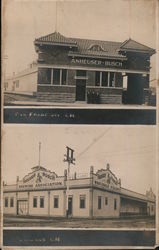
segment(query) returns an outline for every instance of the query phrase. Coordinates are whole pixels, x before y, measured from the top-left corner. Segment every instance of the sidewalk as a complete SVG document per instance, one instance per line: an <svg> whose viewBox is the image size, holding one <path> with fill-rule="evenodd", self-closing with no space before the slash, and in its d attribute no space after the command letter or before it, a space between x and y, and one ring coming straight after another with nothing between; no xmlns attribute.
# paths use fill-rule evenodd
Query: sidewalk
<svg viewBox="0 0 159 250"><path fill-rule="evenodd" d="M133 105L115 104L95 104L79 103L66 103L48 102L28 101L12 101L12 102L5 104L4 107L19 106L27 107L29 106L33 106L37 107L39 106L48 107L65 108L71 108L88 109L146 109L153 110L157 108L155 106L139 105Z"/></svg>

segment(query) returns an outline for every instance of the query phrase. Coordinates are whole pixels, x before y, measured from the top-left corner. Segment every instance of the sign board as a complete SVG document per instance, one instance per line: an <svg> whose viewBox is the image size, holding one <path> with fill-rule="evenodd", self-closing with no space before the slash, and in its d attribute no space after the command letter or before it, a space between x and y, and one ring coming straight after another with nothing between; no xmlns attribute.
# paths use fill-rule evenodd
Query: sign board
<svg viewBox="0 0 159 250"><path fill-rule="evenodd" d="M62 177L58 177L54 172L49 171L42 167L41 167L38 166L33 168L33 172L25 176L22 180L18 182L18 189L40 189L44 188L45 189L52 188L56 188L64 185L64 181Z"/></svg>

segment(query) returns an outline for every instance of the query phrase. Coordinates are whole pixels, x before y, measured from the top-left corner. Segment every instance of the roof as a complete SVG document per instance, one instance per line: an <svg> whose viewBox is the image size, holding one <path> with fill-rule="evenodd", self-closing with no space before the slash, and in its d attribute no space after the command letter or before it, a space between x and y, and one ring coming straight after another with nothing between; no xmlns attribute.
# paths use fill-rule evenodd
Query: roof
<svg viewBox="0 0 159 250"><path fill-rule="evenodd" d="M154 203L154 199L151 199L145 195L132 191L124 188L121 188L121 195L128 196L131 198L145 200L146 201L150 200L148 201L153 201Z"/></svg>
<svg viewBox="0 0 159 250"><path fill-rule="evenodd" d="M58 32L54 32L54 33L35 39L35 45L41 44L52 45L57 45L74 47L78 47L78 50L74 52L75 51L72 51L68 54L72 56L74 55L97 56L104 56L115 57L124 58L126 57L119 52L122 50L128 50L128 49L140 51L140 50L147 53L154 53L154 50L131 39L127 40L123 42L106 41L89 39L73 38L69 38L62 35ZM99 50L92 49L93 45L98 46L99 46Z"/></svg>
<svg viewBox="0 0 159 250"><path fill-rule="evenodd" d="M136 41L131 39L130 37L129 39L124 42L123 43L120 47L121 50L130 50L141 51L154 52L155 54L155 50L151 48Z"/></svg>

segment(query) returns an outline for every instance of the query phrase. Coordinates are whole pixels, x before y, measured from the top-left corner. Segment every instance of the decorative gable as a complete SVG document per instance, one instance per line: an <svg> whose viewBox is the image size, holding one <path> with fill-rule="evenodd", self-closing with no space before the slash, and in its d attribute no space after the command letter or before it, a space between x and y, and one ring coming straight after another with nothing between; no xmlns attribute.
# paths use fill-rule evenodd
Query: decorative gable
<svg viewBox="0 0 159 250"><path fill-rule="evenodd" d="M19 189L31 189L48 188L52 188L63 185L63 177L58 177L56 173L48 170L41 166L37 166L32 168L33 171L27 175L21 180L18 180L17 183Z"/></svg>
<svg viewBox="0 0 159 250"><path fill-rule="evenodd" d="M106 184L104 185L111 189L120 189L121 185L121 180L116 177L111 171L109 165L108 163L106 169L102 169L98 170L96 174L97 178L97 179L96 183L99 184L103 184L101 185Z"/></svg>
<svg viewBox="0 0 159 250"><path fill-rule="evenodd" d="M103 47L97 44L93 44L95 45L91 45L89 49L91 51L98 51L99 52L100 51L104 51L104 49L102 48Z"/></svg>

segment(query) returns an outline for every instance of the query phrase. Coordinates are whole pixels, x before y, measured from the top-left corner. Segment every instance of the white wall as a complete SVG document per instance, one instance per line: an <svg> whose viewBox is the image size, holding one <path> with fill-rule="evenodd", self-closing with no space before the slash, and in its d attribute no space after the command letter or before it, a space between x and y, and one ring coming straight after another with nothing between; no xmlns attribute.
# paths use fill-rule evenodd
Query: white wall
<svg viewBox="0 0 159 250"><path fill-rule="evenodd" d="M15 192L13 193L4 193L3 198L3 213L6 214L12 214L16 215L17 208L16 199L16 194ZM14 206L12 207L10 207L10 198L12 198L12 196L14 200L13 203ZM8 207L5 207L5 197L9 198L8 199Z"/></svg>
<svg viewBox="0 0 159 250"><path fill-rule="evenodd" d="M30 192L29 197L29 215L37 215L48 216L48 191L38 191L36 192ZM44 208L40 208L40 197L44 197ZM33 206L33 198L34 196L37 197L37 206L35 209Z"/></svg>
<svg viewBox="0 0 159 250"><path fill-rule="evenodd" d="M64 216L65 213L64 208L64 191L62 190L52 190L54 191L50 191L50 216ZM58 197L59 201L58 199L58 208L54 208L54 196Z"/></svg>
<svg viewBox="0 0 159 250"><path fill-rule="evenodd" d="M148 202L147 207L147 211L150 216L156 215L155 214L155 210L156 208L154 203L152 202Z"/></svg>
<svg viewBox="0 0 159 250"><path fill-rule="evenodd" d="M89 217L89 207L90 203L89 202L90 200L89 195L89 191L90 193L89 189L72 189L74 190L70 190L69 195L72 196L73 200L73 204L72 215L75 217ZM83 196L84 194L86 198L85 201L85 208L80 208L80 196Z"/></svg>
<svg viewBox="0 0 159 250"><path fill-rule="evenodd" d="M118 194L114 194L106 191L94 190L93 193L93 216L96 217L119 217L120 212L120 196ZM98 209L98 196L101 196L102 198L102 200L101 209ZM114 199L118 200L117 201L117 208L118 209L114 210ZM105 197L109 198L108 199L108 203L109 204L105 205Z"/></svg>
<svg viewBox="0 0 159 250"><path fill-rule="evenodd" d="M4 89L7 93L7 91L16 92L20 92L29 93L36 92L37 90L37 69L30 69L30 72L27 72L23 74L13 76L13 77L5 81L7 84L8 82L8 87ZM19 81L19 87L14 86L14 81Z"/></svg>

